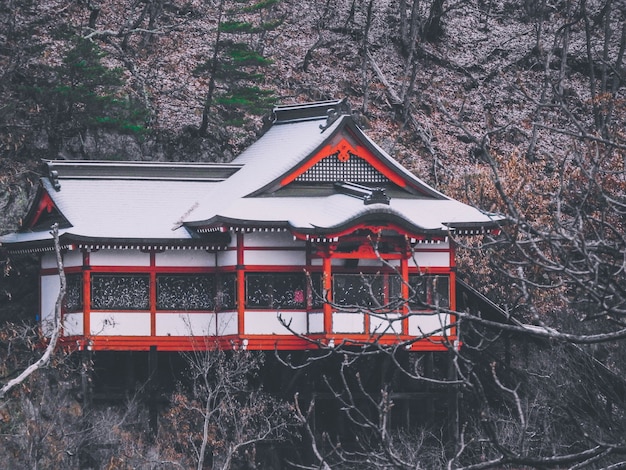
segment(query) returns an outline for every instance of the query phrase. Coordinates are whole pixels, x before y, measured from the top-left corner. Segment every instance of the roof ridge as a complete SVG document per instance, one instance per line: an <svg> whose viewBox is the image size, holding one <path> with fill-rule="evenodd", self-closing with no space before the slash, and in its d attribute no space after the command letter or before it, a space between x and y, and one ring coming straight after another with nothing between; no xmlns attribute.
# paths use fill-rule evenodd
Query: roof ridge
<svg viewBox="0 0 626 470"><path fill-rule="evenodd" d="M278 105L273 108L272 113L272 118L273 124L289 123L309 120L334 119L343 114L352 114L349 106L345 97L341 99L329 100L295 104ZM331 124L327 123L326 127Z"/></svg>

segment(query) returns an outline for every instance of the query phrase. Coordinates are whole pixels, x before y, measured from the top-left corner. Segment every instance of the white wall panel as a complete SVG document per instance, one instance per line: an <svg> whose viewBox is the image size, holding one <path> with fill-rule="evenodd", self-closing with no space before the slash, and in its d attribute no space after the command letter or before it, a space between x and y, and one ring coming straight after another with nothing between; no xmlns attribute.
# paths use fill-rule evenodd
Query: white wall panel
<svg viewBox="0 0 626 470"><path fill-rule="evenodd" d="M77 335L82 336L84 335L84 317L82 312L78 313L73 313L65 314L63 320L63 332L65 336L73 336Z"/></svg>
<svg viewBox="0 0 626 470"><path fill-rule="evenodd" d="M57 267L56 258L56 254L54 253L44 253L41 258L41 268L44 269L51 268L55 268Z"/></svg>
<svg viewBox="0 0 626 470"><path fill-rule="evenodd" d="M104 249L102 250L95 251L90 254L90 264L93 266L150 266L150 254L139 250L108 250Z"/></svg>
<svg viewBox="0 0 626 470"><path fill-rule="evenodd" d="M268 250L246 250L244 253L244 265L287 265L291 266L296 265L303 266L306 262L306 255L304 251Z"/></svg>
<svg viewBox="0 0 626 470"><path fill-rule="evenodd" d="M449 325L449 314L434 314L416 314L409 317L409 335L414 336L421 336L433 333L438 336L442 335L444 333L441 327Z"/></svg>
<svg viewBox="0 0 626 470"><path fill-rule="evenodd" d="M333 313L332 322L333 333L365 333L364 319L364 315L360 313Z"/></svg>
<svg viewBox="0 0 626 470"><path fill-rule="evenodd" d="M217 333L217 318L215 313L156 313L156 336L215 336Z"/></svg>
<svg viewBox="0 0 626 470"><path fill-rule="evenodd" d="M324 333L324 316L322 312L313 312L309 314L309 334L320 333Z"/></svg>
<svg viewBox="0 0 626 470"><path fill-rule="evenodd" d="M44 335L49 336L51 335L54 328L55 308L56 301L60 291L60 279L58 275L41 276L41 308L40 313L41 325Z"/></svg>
<svg viewBox="0 0 626 470"><path fill-rule="evenodd" d="M175 267L179 266L190 267L215 267L215 253L209 253L203 250L166 250L166 251L155 254L155 262L157 266L162 266Z"/></svg>
<svg viewBox="0 0 626 470"><path fill-rule="evenodd" d="M150 313L146 312L92 312L90 318L90 334L94 335L115 336L149 336L151 332L150 329Z"/></svg>
<svg viewBox="0 0 626 470"><path fill-rule="evenodd" d="M381 267L383 266L383 262L381 260L377 259L359 259L358 263L358 267Z"/></svg>
<svg viewBox="0 0 626 470"><path fill-rule="evenodd" d="M370 332L377 334L402 334L402 327L401 314L387 314L385 315L370 315Z"/></svg>
<svg viewBox="0 0 626 470"><path fill-rule="evenodd" d="M283 311L278 313L274 311L249 311L245 313L245 334L255 335L257 334L268 335L275 334L288 335L293 333L282 324L280 318L286 323L290 325L290 329L299 334L307 334L307 316L306 312L289 311Z"/></svg>
<svg viewBox="0 0 626 470"><path fill-rule="evenodd" d="M216 254L217 262L217 266L236 266L237 262L237 253L234 249L229 251L217 252Z"/></svg>
<svg viewBox="0 0 626 470"><path fill-rule="evenodd" d="M302 247L303 251L305 248L305 242L300 240L294 240L293 235L289 232L279 231L281 232L273 232L253 232L244 234L244 246L248 247L252 246L257 247Z"/></svg>
<svg viewBox="0 0 626 470"><path fill-rule="evenodd" d="M82 252L79 250L74 250L70 251L66 251L63 255L63 261L64 267L71 267L82 266L83 262ZM57 268L56 253L45 253L41 259L41 265L42 269Z"/></svg>
<svg viewBox="0 0 626 470"><path fill-rule="evenodd" d="M217 335L220 336L233 335L238 334L238 321L237 312L221 312L217 314Z"/></svg>
<svg viewBox="0 0 626 470"><path fill-rule="evenodd" d="M415 252L413 257L409 259L409 266L415 267L417 262L417 267L448 267L450 264L450 256L449 252Z"/></svg>

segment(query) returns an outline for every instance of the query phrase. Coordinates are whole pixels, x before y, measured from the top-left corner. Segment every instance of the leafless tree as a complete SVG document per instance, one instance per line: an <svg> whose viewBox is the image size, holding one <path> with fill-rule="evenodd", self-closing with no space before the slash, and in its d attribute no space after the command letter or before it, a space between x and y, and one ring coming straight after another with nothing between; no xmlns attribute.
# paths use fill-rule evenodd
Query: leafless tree
<svg viewBox="0 0 626 470"><path fill-rule="evenodd" d="M7 381L0 389L0 399L5 397L8 392L15 387L20 385L30 376L38 370L48 365L56 349L59 338L62 332L62 323L61 312L66 290L66 280L64 270L58 231L58 223L52 227L51 233L53 238L58 272L59 272L60 286L56 302L51 325L46 325L49 330L49 336L45 350L39 359L27 367L16 377Z"/></svg>
<svg viewBox="0 0 626 470"><path fill-rule="evenodd" d="M295 424L291 408L288 404L266 393L255 383L257 374L263 362L263 356L259 353L236 349L227 351L216 347L202 348L185 355L190 371L192 382L191 394L182 389L174 394L166 428L177 435L176 439L187 449L198 469L203 469L208 461L213 469L228 469L233 467L237 461L254 461L257 447L284 440L291 425Z"/></svg>

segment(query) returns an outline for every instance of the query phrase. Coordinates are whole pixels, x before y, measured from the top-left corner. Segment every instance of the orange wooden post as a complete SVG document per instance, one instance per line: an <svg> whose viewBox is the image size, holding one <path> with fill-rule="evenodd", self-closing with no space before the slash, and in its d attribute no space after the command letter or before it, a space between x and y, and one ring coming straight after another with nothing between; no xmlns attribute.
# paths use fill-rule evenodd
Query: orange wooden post
<svg viewBox="0 0 626 470"><path fill-rule="evenodd" d="M87 249L83 249L83 264L82 268L83 294L83 337L90 337L90 300L91 296L90 289L90 255Z"/></svg>
<svg viewBox="0 0 626 470"><path fill-rule="evenodd" d="M324 333L327 335L332 333L332 285L331 260L329 252L323 259L323 290L325 294L325 301L323 306L324 326Z"/></svg>
<svg viewBox="0 0 626 470"><path fill-rule="evenodd" d="M245 292L245 278L244 255L244 234L241 232L237 232L237 260L236 271L237 293L237 304L238 326L238 333L241 337L245 332L245 299L246 301Z"/></svg>
<svg viewBox="0 0 626 470"><path fill-rule="evenodd" d="M155 270L156 264L156 254L154 250L150 250L150 260L149 289L149 298L150 320L150 336L155 338L156 334L156 305L157 301L156 288L156 274Z"/></svg>
<svg viewBox="0 0 626 470"><path fill-rule="evenodd" d="M405 317L402 321L402 334L408 335L409 331L409 322L408 315L410 310L409 307L409 299L410 295L409 282L409 278L408 259L404 256L401 260L401 274L402 278L401 289L401 293L402 299L404 299L401 310L402 315Z"/></svg>

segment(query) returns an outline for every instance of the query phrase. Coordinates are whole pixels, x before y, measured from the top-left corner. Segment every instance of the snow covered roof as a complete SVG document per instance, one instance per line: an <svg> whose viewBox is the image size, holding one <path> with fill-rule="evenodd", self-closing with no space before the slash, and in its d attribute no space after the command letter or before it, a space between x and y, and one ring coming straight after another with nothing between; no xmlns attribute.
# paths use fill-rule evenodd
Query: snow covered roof
<svg viewBox="0 0 626 470"><path fill-rule="evenodd" d="M232 228L277 227L308 235L323 235L344 231L357 224L394 224L416 234L446 234L451 230L483 230L497 227L499 218L447 197L429 186L396 162L362 132L343 101L329 101L276 107L273 111L274 122L265 134L229 164L193 163L46 161L48 176L41 179L41 188L25 220L22 231L0 237L0 243L13 250L50 245L49 222L60 221L62 239L65 243L154 244L185 246L219 243L218 234Z"/></svg>

